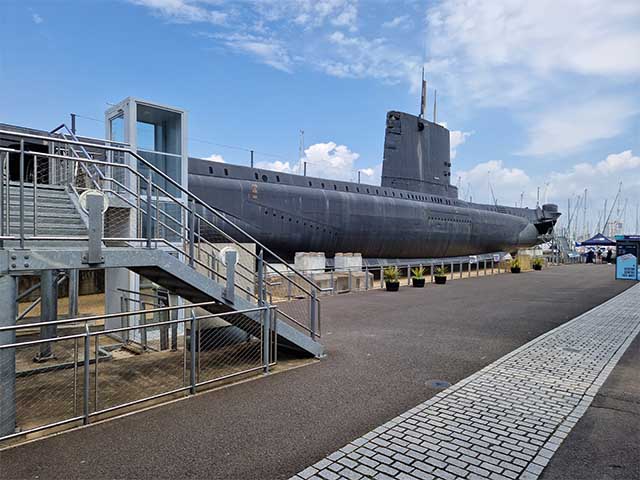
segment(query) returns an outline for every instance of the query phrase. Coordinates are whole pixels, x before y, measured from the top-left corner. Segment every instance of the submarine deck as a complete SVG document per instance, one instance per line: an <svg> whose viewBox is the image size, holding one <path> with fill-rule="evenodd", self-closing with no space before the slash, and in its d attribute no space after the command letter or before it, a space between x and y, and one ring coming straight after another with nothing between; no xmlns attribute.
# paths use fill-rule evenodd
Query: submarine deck
<svg viewBox="0 0 640 480"><path fill-rule="evenodd" d="M323 303L323 337L328 357L317 364L228 388L210 392L161 407L49 438L0 452L0 467L7 478L35 477L43 478L125 478L287 478L355 439L438 393L429 381L437 379L453 384L483 368L504 355L627 289L633 284L613 280L612 267L604 265L572 265L517 275L495 275L421 289L403 288L397 293L373 291L327 298Z"/></svg>

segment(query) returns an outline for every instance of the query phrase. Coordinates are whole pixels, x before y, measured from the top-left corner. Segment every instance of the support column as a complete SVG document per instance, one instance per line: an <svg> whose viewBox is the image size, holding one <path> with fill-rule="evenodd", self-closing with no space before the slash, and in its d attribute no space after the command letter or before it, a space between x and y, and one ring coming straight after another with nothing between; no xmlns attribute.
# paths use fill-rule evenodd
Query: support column
<svg viewBox="0 0 640 480"><path fill-rule="evenodd" d="M16 381L16 371L15 348L0 349L0 437L15 433L16 425L16 399L15 395ZM16 314L16 298L17 290L16 277L4 274L0 279L0 301L3 305L0 309L0 326L15 326ZM13 344L16 338L15 330L9 331L0 331L0 345Z"/></svg>
<svg viewBox="0 0 640 480"><path fill-rule="evenodd" d="M78 300L79 290L79 269L71 269L68 271L69 293L69 318L77 318L79 314L79 304Z"/></svg>
<svg viewBox="0 0 640 480"><path fill-rule="evenodd" d="M40 322L46 322L58 320L57 310L58 298L57 270L43 270L41 273L41 283L40 287L41 295L41 307ZM33 360L37 362L44 362L54 358L50 342L39 343L39 353ZM55 338L57 335L57 327L54 325L41 326L40 339Z"/></svg>

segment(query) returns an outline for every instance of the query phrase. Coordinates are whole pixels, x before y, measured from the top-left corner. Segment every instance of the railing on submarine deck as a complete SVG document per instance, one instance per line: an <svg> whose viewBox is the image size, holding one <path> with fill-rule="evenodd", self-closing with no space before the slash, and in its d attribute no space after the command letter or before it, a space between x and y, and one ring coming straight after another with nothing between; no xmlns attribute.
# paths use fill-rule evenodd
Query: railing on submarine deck
<svg viewBox="0 0 640 480"><path fill-rule="evenodd" d="M0 345L0 384L4 409L0 411L0 447L5 441L55 427L80 425L145 406L152 402L194 394L200 390L251 373L268 373L278 360L276 340L279 318L276 306L266 306L214 314L200 310L217 302L205 302L188 305L138 309L125 312L0 327L0 337L12 339ZM102 323L108 320L120 320L122 327L102 329ZM51 360L34 365L33 358L44 352ZM44 329L54 333L44 338L33 339ZM213 328L211 321L219 322ZM225 322L230 326L219 325Z"/></svg>
<svg viewBox="0 0 640 480"><path fill-rule="evenodd" d="M136 236L107 235L118 230L118 221L126 227L128 212L121 212L121 218L107 213L104 242L110 243L124 242L128 245L161 246L176 253L193 268L202 270L213 279L222 280L226 279L215 267L220 249L200 235L202 224L213 230L256 262L262 262L265 274L287 284L293 295L283 298L270 289L274 282L266 282L267 295L277 303L281 303L282 317L306 331L314 338L321 336L319 316L320 312L319 292L327 292L297 270L288 266L287 275L263 260L261 254L253 252L199 212L208 213L224 225L279 261L286 264L278 255L163 172L132 150L117 146L79 141L63 124L56 131L64 128L74 137L70 140L63 134L47 136L0 130L0 134L20 139L20 150L0 147L2 179L0 183L0 193L9 206L11 184L8 171L10 153L20 154L20 172L18 185L20 196L20 215L17 234L12 234L11 221L8 209L2 208L0 212L0 240L18 240L22 248L26 241L43 241L87 240L86 236L61 237L37 235L37 174L34 174L33 186L25 185L25 155L33 156L35 172L39 161L60 166L69 163L80 164L83 168L72 168L72 178L52 179L48 168L48 182L68 186L77 198L82 191L95 187L134 210L138 218ZM239 262L236 287L249 298L257 302L256 269ZM87 158L81 158L75 148L68 149L72 154L34 152L25 150L25 139L40 140L71 147L78 146ZM125 162L108 161L112 155L130 155L181 194L177 197L155 183L151 172L147 178ZM24 218L25 209L24 196L25 188L32 188L34 200L33 235L27 235ZM103 152L107 160L95 160L96 152ZM126 185L126 173L130 174L134 185ZM117 170L125 173L115 178Z"/></svg>

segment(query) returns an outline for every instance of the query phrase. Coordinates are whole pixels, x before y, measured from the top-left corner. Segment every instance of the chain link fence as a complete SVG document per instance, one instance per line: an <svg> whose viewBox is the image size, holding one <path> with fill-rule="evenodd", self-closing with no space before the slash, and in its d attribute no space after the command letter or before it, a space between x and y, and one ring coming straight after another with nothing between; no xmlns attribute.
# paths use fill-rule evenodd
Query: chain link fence
<svg viewBox="0 0 640 480"><path fill-rule="evenodd" d="M268 371L277 361L277 313L274 307L262 307L235 312L211 313L204 310L219 306L214 301L200 304L159 308L154 305L119 314L0 327L0 442L35 434L41 430L68 424L90 423L94 418L131 410L171 398L193 394L199 389L243 375ZM101 329L102 321L119 318L123 326L119 328Z"/></svg>

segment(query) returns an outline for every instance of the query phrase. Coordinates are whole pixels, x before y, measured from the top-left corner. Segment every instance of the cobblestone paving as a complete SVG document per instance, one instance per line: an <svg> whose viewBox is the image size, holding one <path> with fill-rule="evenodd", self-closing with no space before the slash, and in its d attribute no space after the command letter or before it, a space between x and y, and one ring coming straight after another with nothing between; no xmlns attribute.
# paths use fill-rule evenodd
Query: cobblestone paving
<svg viewBox="0 0 640 480"><path fill-rule="evenodd" d="M361 479L365 478L410 480L419 479L536 479L587 408L623 353L640 330L640 285L636 285L605 303L530 342L414 408L359 438L294 476L291 480L324 479Z"/></svg>

